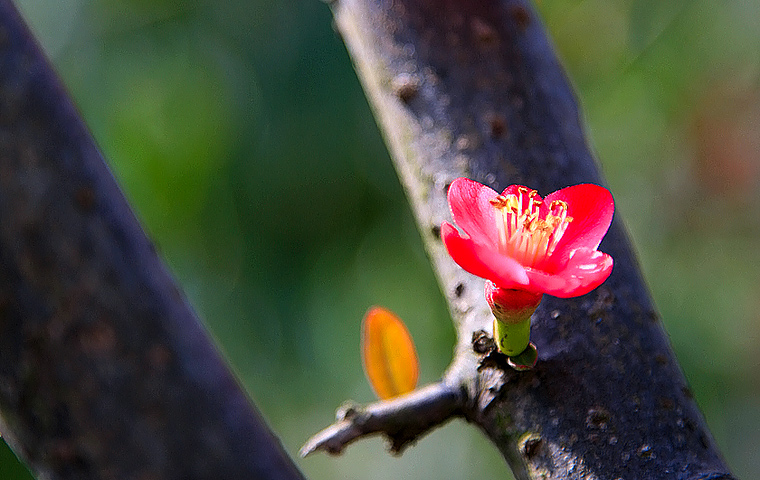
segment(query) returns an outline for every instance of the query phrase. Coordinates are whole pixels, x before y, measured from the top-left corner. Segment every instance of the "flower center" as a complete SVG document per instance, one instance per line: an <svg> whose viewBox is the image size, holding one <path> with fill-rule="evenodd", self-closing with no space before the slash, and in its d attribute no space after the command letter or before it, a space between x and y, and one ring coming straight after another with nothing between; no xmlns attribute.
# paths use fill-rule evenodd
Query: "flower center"
<svg viewBox="0 0 760 480"><path fill-rule="evenodd" d="M567 215L568 204L561 200L553 200L542 218L539 208L543 202L536 191L520 186L516 194L500 195L490 201L498 211L499 215L495 216L499 235L500 251L504 254L516 260L525 267L538 267L551 256L569 224L573 219Z"/></svg>

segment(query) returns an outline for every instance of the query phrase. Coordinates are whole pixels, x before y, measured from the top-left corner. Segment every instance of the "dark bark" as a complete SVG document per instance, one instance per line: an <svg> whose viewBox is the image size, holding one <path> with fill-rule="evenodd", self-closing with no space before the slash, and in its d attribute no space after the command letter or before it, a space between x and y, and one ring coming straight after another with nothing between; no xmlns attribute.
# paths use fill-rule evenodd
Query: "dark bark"
<svg viewBox="0 0 760 480"><path fill-rule="evenodd" d="M586 141L574 95L533 8L521 0L339 0L332 4L339 32L343 35L394 159L457 326L459 339L454 361L443 382L466 393L464 400L453 399L454 410L478 425L498 447L519 479L657 479L708 479L731 478L689 390L645 286L618 215L600 249L615 257L614 272L603 286L585 296L572 299L545 298L534 316L532 339L539 351L539 362L531 372L517 372L506 367L499 355L489 354L490 313L484 299L482 281L462 271L449 259L438 237L440 221L450 218L445 197L448 184L459 176L467 176L499 190L513 183L525 184L543 195L568 185L590 182L604 183ZM397 417L385 431L391 435L399 429ZM396 408L403 408L404 398L396 400Z"/></svg>
<svg viewBox="0 0 760 480"><path fill-rule="evenodd" d="M294 480L303 478L232 375L142 231L71 102L9 0L0 0L0 410L3 436L40 477L55 479L111 478L172 479L264 478Z"/></svg>

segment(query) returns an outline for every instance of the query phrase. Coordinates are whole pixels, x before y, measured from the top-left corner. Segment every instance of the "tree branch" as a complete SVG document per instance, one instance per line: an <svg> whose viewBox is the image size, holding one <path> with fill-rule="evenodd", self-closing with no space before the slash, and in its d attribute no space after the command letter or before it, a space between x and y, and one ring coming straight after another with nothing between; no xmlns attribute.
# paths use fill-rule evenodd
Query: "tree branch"
<svg viewBox="0 0 760 480"><path fill-rule="evenodd" d="M454 388L442 382L427 386L404 396L390 400L373 403L365 407L349 404L340 408L336 416L337 422L315 435L302 447L300 454L304 457L318 451L325 451L331 454L340 454L345 447L353 441L365 436L381 433L386 435L391 441L391 452L400 453L407 445L432 429L455 416L460 415L464 406L464 396Z"/></svg>
<svg viewBox="0 0 760 480"><path fill-rule="evenodd" d="M81 120L10 1L0 0L0 410L3 437L42 479L114 478L175 479L258 478L297 480L303 478L228 369L139 226Z"/></svg>
<svg viewBox="0 0 760 480"><path fill-rule="evenodd" d="M603 182L584 135L573 93L533 8L522 0L338 0L332 4L336 24L346 43L404 185L459 333L454 361L443 380L467 393L462 414L480 427L497 446L519 479L674 478L683 479L732 478L708 431L681 372L642 278L618 216L600 249L615 257L615 269L606 284L584 297L564 300L546 296L534 317L532 339L540 351L538 364L531 372L513 372L490 353L489 338L491 315L483 297L483 283L452 263L439 240L440 222L450 218L446 198L447 187L456 177L467 176L500 190L512 183L525 184L546 194L570 184Z"/></svg>

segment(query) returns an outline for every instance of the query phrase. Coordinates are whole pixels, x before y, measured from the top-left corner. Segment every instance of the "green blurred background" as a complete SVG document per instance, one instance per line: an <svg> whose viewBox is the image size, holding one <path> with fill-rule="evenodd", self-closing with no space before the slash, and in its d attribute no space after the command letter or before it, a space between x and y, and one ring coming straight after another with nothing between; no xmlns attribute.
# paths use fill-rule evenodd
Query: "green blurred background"
<svg viewBox="0 0 760 480"><path fill-rule="evenodd" d="M402 192L341 40L332 29L329 8L316 0L19 0L19 6L60 73L141 220L250 393L293 457L305 440L332 420L335 407L348 398L364 403L374 399L359 363L360 320L368 306L378 303L394 310L407 322L420 350L422 383L436 380L449 362L455 335ZM538 6L580 96L592 139L621 213L631 231L648 282L680 360L715 437L738 477L760 479L760 247L760 1L542 0ZM475 464L480 478L506 478L508 470L495 449L472 427L457 420L429 435L397 459L386 454L380 438L359 442L338 459L320 455L296 461L310 479L472 478ZM0 455L0 479L23 478L27 475L4 445Z"/></svg>

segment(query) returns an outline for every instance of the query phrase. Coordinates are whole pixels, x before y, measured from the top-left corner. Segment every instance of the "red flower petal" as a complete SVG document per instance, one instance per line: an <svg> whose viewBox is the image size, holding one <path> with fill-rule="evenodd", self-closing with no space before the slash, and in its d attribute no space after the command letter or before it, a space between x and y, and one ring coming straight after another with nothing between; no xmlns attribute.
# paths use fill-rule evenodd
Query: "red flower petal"
<svg viewBox="0 0 760 480"><path fill-rule="evenodd" d="M614 213L614 201L609 191L603 187L591 184L582 184L565 188L548 195L544 200L544 204L550 205L553 200L562 200L568 204L568 216L573 218L556 247L554 253L557 257L557 263L551 262L555 265L562 265L575 250L582 247L596 249L609 228Z"/></svg>
<svg viewBox="0 0 760 480"><path fill-rule="evenodd" d="M475 242L497 248L499 236L495 216L495 208L489 201L498 196L497 192L487 186L466 178L458 178L450 185L447 196L454 222Z"/></svg>
<svg viewBox="0 0 760 480"><path fill-rule="evenodd" d="M589 248L579 248L574 253L562 270L552 274L527 268L527 274L530 279L529 290L538 291L561 298L568 298L586 294L600 285L608 278L613 267L613 261L612 257L602 252Z"/></svg>
<svg viewBox="0 0 760 480"><path fill-rule="evenodd" d="M486 245L477 244L472 238L463 237L455 227L447 222L443 222L441 229L441 234L444 244L453 260L465 270L477 276L489 279L502 288L524 288L530 282L526 273L526 269L515 260L501 254L496 250Z"/></svg>
<svg viewBox="0 0 760 480"><path fill-rule="evenodd" d="M498 195L493 189L465 178L454 180L449 190L448 198L453 217L462 233L449 223L444 223L441 230L443 241L452 258L466 271L492 281L498 288L520 290L536 294L545 293L564 298L582 295L597 287L609 276L613 263L612 258L596 249L609 228L614 212L614 202L610 193L603 187L591 184L576 185L554 192L542 200L535 191L519 185L510 186L501 194L514 200L513 195L518 197L516 204L523 209L516 218L502 209L515 207L491 203ZM562 223L556 223L556 217L545 223L545 219L553 212L552 203L556 201L563 201L567 210L563 214L559 208ZM548 227L561 236L556 243L541 230ZM506 228L510 229L508 244L503 245ZM498 222L517 222L508 227Z"/></svg>

